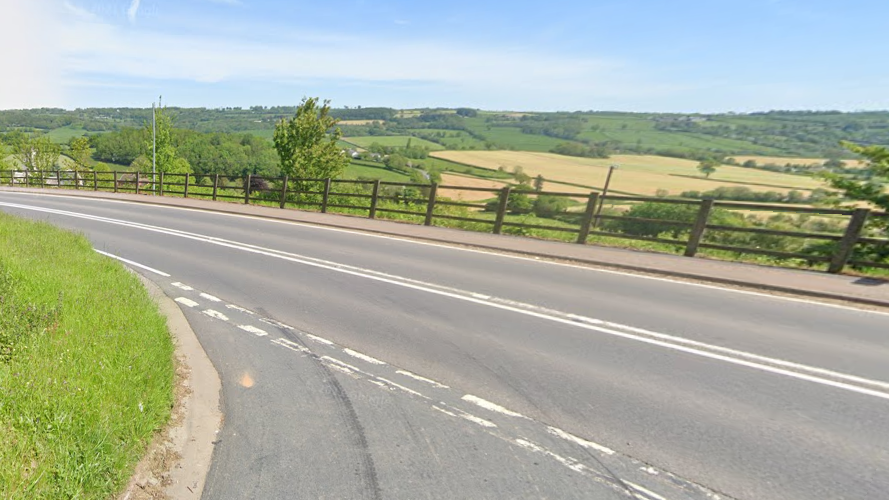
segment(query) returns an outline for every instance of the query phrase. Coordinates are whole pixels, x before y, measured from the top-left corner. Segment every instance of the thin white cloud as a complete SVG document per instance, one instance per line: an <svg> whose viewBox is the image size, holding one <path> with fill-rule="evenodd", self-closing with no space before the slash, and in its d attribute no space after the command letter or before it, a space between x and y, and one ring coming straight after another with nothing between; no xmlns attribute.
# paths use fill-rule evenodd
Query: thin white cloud
<svg viewBox="0 0 889 500"><path fill-rule="evenodd" d="M129 18L130 23L135 23L136 21L138 11L140 6L141 0L132 0L131 4L127 12L128 20Z"/></svg>

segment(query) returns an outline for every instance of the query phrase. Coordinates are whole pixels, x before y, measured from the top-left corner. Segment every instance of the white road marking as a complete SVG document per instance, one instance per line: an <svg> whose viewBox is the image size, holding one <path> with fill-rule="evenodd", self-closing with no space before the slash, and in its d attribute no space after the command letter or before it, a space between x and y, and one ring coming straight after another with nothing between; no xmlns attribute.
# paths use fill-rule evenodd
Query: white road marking
<svg viewBox="0 0 889 500"><path fill-rule="evenodd" d="M136 262L131 260L126 259L119 256L95 249L94 251L102 255L131 265L151 272L159 275L163 277L170 277L171 275L162 271L156 269Z"/></svg>
<svg viewBox="0 0 889 500"><path fill-rule="evenodd" d="M203 315L204 314L210 317L224 321L228 321L230 319L229 318L220 312L210 309L208 309L203 311Z"/></svg>
<svg viewBox="0 0 889 500"><path fill-rule="evenodd" d="M310 334L306 333L305 335L310 339L316 342L329 346L333 346L336 345L332 342L326 339Z"/></svg>
<svg viewBox="0 0 889 500"><path fill-rule="evenodd" d="M175 282L171 284L173 285L172 286L176 287L185 291L192 291L195 289L192 287L179 282Z"/></svg>
<svg viewBox="0 0 889 500"><path fill-rule="evenodd" d="M523 415L507 409L501 406L473 395L467 394L462 397L461 399L493 412L500 413L511 417L528 418Z"/></svg>
<svg viewBox="0 0 889 500"><path fill-rule="evenodd" d="M633 489L644 494L653 500L667 500L666 498L647 489L637 484L628 481L624 481L624 483Z"/></svg>
<svg viewBox="0 0 889 500"><path fill-rule="evenodd" d="M279 338L271 341L272 343L291 350L299 353L306 354L312 352L307 348L297 343L284 338Z"/></svg>
<svg viewBox="0 0 889 500"><path fill-rule="evenodd" d="M457 418L461 418L486 428L495 428L498 426L492 422L462 411L455 409L455 412L449 411L440 407L433 405L432 408L447 415Z"/></svg>
<svg viewBox="0 0 889 500"><path fill-rule="evenodd" d="M582 447L596 450L607 455L614 455L615 451L611 449L594 442L588 441L573 435L555 427L548 426L547 429L549 433L561 438L579 445Z"/></svg>
<svg viewBox="0 0 889 500"><path fill-rule="evenodd" d="M201 292L199 296L211 302L217 303L222 302L222 300L212 295L205 293Z"/></svg>
<svg viewBox="0 0 889 500"><path fill-rule="evenodd" d="M348 355L362 360L371 364L378 365L386 365L386 363L370 356L361 353L344 347L343 352Z"/></svg>
<svg viewBox="0 0 889 500"><path fill-rule="evenodd" d="M396 373L431 385L437 388L444 389L449 389L450 387L430 379L420 376L408 371L404 370L397 370Z"/></svg>
<svg viewBox="0 0 889 500"><path fill-rule="evenodd" d="M236 327L246 332L251 333L259 337L263 337L269 334L263 330L250 325L239 325Z"/></svg>
<svg viewBox="0 0 889 500"><path fill-rule="evenodd" d="M571 458L563 457L529 441L520 438L515 440L515 443L521 447L532 451L546 455L554 459L563 465L576 472L583 473L587 468L586 466Z"/></svg>
<svg viewBox="0 0 889 500"><path fill-rule="evenodd" d="M406 387L389 380L382 377L376 377L377 380L379 380L388 385L408 393L428 400L430 398L418 392Z"/></svg>
<svg viewBox="0 0 889 500"><path fill-rule="evenodd" d="M198 306L199 304L196 302L187 298L183 297L179 297L175 299L175 301L190 308L193 308Z"/></svg>
<svg viewBox="0 0 889 500"><path fill-rule="evenodd" d="M330 368L343 373L350 375L354 375L353 371L345 367L337 365L332 364L327 366L331 367ZM382 384L374 381L370 380L372 383L376 383L382 386Z"/></svg>
<svg viewBox="0 0 889 500"><path fill-rule="evenodd" d="M332 357L326 356L322 356L320 359L330 364L335 365L346 368L353 372L360 373L373 377L373 376L364 372L358 368L354 366Z"/></svg>
<svg viewBox="0 0 889 500"><path fill-rule="evenodd" d="M161 205L153 205L154 208L179 211L198 212L215 216L246 219L272 224L290 225L313 230L335 232L371 238L390 240L421 246L426 246L446 249L451 251L473 253L507 259L518 260L561 267L566 267L590 272L616 275L639 279L664 282L686 286L717 290L722 292L742 294L775 300L786 301L844 310L858 313L884 315L889 316L887 312L863 309L844 305L821 302L816 300L776 295L766 293L662 277L652 276L625 271L541 259L536 256L532 257L475 248L469 248L443 243L426 241L349 229L332 227L309 223L293 221L286 221L257 216L219 212L199 209ZM82 201L81 197L54 194L5 192L6 194L39 197L48 195ZM88 198L93 202L144 206L144 203L96 198ZM0 206L7 206L38 211L53 211L54 209L0 202ZM63 215L94 217L89 215L71 212Z"/></svg>
<svg viewBox="0 0 889 500"><path fill-rule="evenodd" d="M226 308L233 310L250 315L253 315L256 314L249 310L233 304L226 304Z"/></svg>
<svg viewBox="0 0 889 500"><path fill-rule="evenodd" d="M469 292L454 293L431 284L365 269L335 263L238 242L233 242L219 238L166 228L61 210L6 203L0 205L33 210L104 222L156 232L249 252L382 282L514 312L555 322L572 325L590 330L698 356L704 357L762 371L798 379L874 397L889 399L889 392L883 392L778 368L761 363L748 361L637 335L630 334L572 320L504 304L472 297ZM757 359L761 361L768 360L770 364L782 365L821 374L832 373L834 377L878 387L889 387L889 383L862 378L798 364L745 353L745 357ZM712 350L729 351L719 346L707 346ZM640 330L627 326L629 330ZM683 339L686 344L693 341Z"/></svg>
<svg viewBox="0 0 889 500"><path fill-rule="evenodd" d="M276 320L268 318L260 318L259 321L285 330L293 331L296 330L292 327Z"/></svg>

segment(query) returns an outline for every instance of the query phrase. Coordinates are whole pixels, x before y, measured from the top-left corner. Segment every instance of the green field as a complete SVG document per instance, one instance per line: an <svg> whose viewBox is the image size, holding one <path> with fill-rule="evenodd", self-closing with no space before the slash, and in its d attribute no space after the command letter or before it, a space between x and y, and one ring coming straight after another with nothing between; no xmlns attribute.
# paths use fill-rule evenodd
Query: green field
<svg viewBox="0 0 889 500"><path fill-rule="evenodd" d="M167 423L173 399L173 344L164 319L137 277L112 260L96 253L87 239L43 223L32 222L0 213L0 344L0 497L6 500L103 499L113 498L122 490L155 433Z"/></svg>
<svg viewBox="0 0 889 500"><path fill-rule="evenodd" d="M445 148L442 145L416 137L400 135L398 136L372 136L344 137L343 141L362 148L369 148L374 142L382 146L391 147L406 147L409 140L411 145L425 147L431 150L441 150Z"/></svg>
<svg viewBox="0 0 889 500"><path fill-rule="evenodd" d="M72 126L66 126L60 128L54 129L48 132L47 135L53 142L60 144L67 144L72 137L81 137L89 133L85 129Z"/></svg>
<svg viewBox="0 0 889 500"><path fill-rule="evenodd" d="M374 179L391 182L410 182L410 178L407 175L387 169L384 165L371 162L365 162L353 160L347 167L344 174L344 178L351 179L356 179L360 177Z"/></svg>

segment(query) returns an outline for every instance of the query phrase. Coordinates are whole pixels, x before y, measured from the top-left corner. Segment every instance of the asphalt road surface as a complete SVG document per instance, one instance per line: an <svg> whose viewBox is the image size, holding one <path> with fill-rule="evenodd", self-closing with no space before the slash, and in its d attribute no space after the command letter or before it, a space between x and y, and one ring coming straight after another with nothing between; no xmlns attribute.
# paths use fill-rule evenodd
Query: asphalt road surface
<svg viewBox="0 0 889 500"><path fill-rule="evenodd" d="M842 499L885 498L889 489L889 315L827 305L298 224L121 202L0 192L0 210L83 232L98 250L123 259L178 301L222 378L224 423L203 499L274 498L429 498Z"/></svg>

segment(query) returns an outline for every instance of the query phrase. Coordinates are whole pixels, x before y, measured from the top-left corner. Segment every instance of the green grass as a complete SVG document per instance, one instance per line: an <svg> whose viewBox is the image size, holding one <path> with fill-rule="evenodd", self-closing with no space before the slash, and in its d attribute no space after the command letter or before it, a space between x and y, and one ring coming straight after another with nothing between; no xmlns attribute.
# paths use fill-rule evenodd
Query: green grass
<svg viewBox="0 0 889 500"><path fill-rule="evenodd" d="M429 148L431 150L441 150L445 148L439 144L417 137L403 136L364 136L343 138L344 141L362 148L369 148L373 143L377 143L382 146L391 147L406 147L409 139L412 146L421 146Z"/></svg>
<svg viewBox="0 0 889 500"><path fill-rule="evenodd" d="M371 162L361 162L353 160L347 167L344 174L344 178L351 179L356 179L359 177L369 178L392 182L410 182L410 177L401 173L387 169L384 164L375 164Z"/></svg>
<svg viewBox="0 0 889 500"><path fill-rule="evenodd" d="M4 347L5 359L0 359L0 499L108 499L120 492L156 431L168 421L173 397L173 345L164 320L137 278L115 262L94 252L86 238L42 224L0 213L0 342Z"/></svg>
<svg viewBox="0 0 889 500"><path fill-rule="evenodd" d="M67 126L51 130L46 135L54 142L60 144L67 144L72 137L80 137L86 135L88 131L82 128L71 126Z"/></svg>

